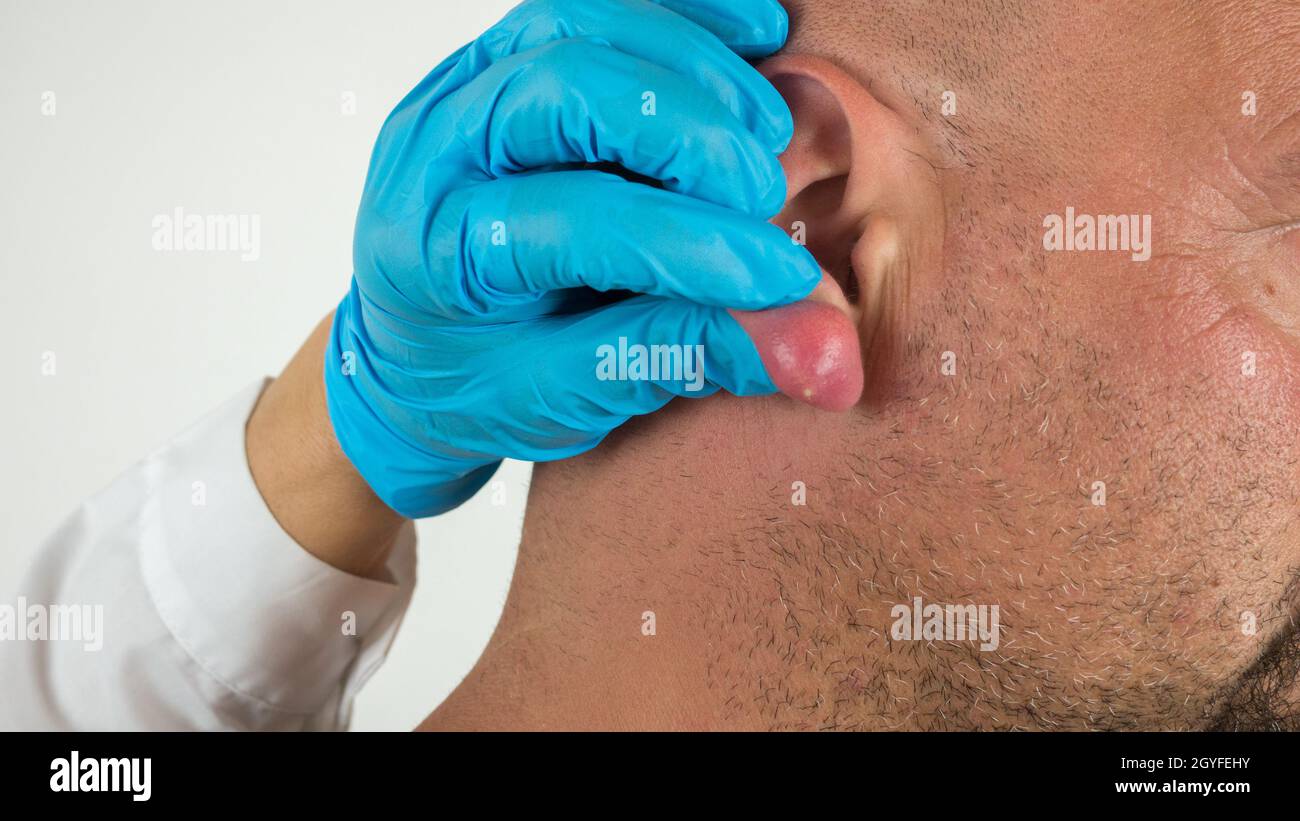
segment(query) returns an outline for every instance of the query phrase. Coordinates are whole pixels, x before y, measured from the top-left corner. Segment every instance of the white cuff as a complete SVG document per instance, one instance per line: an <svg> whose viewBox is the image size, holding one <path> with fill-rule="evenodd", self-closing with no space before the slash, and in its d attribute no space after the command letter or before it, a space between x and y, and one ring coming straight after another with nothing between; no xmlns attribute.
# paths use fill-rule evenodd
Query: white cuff
<svg viewBox="0 0 1300 821"><path fill-rule="evenodd" d="M413 591L415 576L415 531L410 522L404 527L387 565L394 583L359 578L334 568L306 552L275 521L256 487L245 458L245 425L267 381L251 386L146 461L143 472L150 487L148 506L142 511L139 556L145 584L161 619L179 644L202 669L230 690L276 711L330 716L324 724L343 728L348 721L352 698L384 659Z"/></svg>

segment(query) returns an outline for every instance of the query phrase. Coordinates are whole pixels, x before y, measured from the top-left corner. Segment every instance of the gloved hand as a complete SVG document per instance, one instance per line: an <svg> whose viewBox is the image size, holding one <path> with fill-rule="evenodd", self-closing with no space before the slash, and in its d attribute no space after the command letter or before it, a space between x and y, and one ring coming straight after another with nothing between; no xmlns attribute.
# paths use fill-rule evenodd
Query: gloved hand
<svg viewBox="0 0 1300 821"><path fill-rule="evenodd" d="M774 52L784 44L788 18L775 0L531 0L437 67L390 113L375 147L356 225L352 287L337 309L324 371L330 417L342 449L382 500L409 518L435 515L460 505L488 480L503 457L534 461L561 459L588 450L631 416L655 411L676 396L706 396L720 388L741 396L775 391L751 340L725 309L756 310L800 300L822 276L813 257L767 221L784 203L786 182L777 158L793 135L792 116L778 93L744 60ZM676 345L687 360L702 347L703 383L689 371L621 372L618 357L638 345ZM608 163L660 187L589 167Z"/></svg>

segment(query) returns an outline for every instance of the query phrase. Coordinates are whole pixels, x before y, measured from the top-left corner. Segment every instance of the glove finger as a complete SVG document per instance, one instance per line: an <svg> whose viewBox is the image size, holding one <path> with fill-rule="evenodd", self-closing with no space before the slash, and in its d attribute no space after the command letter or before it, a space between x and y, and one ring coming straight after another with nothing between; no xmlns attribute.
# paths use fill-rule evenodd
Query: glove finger
<svg viewBox="0 0 1300 821"><path fill-rule="evenodd" d="M685 17L713 34L735 53L747 59L757 59L772 55L786 44L789 26L788 13L777 0L656 0L660 5Z"/></svg>
<svg viewBox="0 0 1300 821"><path fill-rule="evenodd" d="M632 415L655 410L651 404L639 405L638 386L645 382L676 396L700 398L721 389L738 396L763 395L777 391L750 336L727 310L680 300L651 296L639 296L584 314L573 321L566 332L569 346L578 352L594 350L596 375L612 411Z"/></svg>
<svg viewBox="0 0 1300 821"><path fill-rule="evenodd" d="M675 396L702 398L723 389L738 395L768 394L776 391L751 340L727 311L677 300L641 296L580 315L496 326L482 335L464 327L444 330L438 351L420 350L401 373L425 376L441 369L434 362L455 362L447 378L457 384L454 391L422 391L420 400L392 403L385 410L400 418L440 420L428 433L463 454L480 453L532 461L549 461L573 456L596 446L609 432L632 417L659 410Z"/></svg>
<svg viewBox="0 0 1300 821"><path fill-rule="evenodd" d="M428 224L426 260L443 262L418 282L403 283L402 288L422 288L413 301L434 306L440 315L459 321L476 318L510 319L512 310L532 311L531 304L552 290L581 287L604 291L622 290L686 300L708 306L755 310L796 302L812 291L822 276L814 257L774 225L734 211L594 170L516 175L458 190L445 197Z"/></svg>
<svg viewBox="0 0 1300 821"><path fill-rule="evenodd" d="M500 177L530 169L567 164L615 163L638 175L660 181L667 189L768 219L782 208L786 192L784 172L776 156L707 90L674 71L618 51L591 39L566 39L504 59L448 98L431 119L431 130L454 133L469 155L464 159L487 177ZM451 187L466 174L444 155L441 170ZM647 109L646 89L655 89L656 108Z"/></svg>
<svg viewBox="0 0 1300 821"><path fill-rule="evenodd" d="M793 122L788 106L772 85L708 27L719 27L723 36L742 39L746 55L785 41L789 21L777 3L766 0L712 0L696 4L694 13L682 0L664 4L643 0L528 0L479 38L463 55L455 73L466 82L495 62L555 40L586 37L600 39L618 50L675 71L707 89L776 154L784 150L793 134Z"/></svg>

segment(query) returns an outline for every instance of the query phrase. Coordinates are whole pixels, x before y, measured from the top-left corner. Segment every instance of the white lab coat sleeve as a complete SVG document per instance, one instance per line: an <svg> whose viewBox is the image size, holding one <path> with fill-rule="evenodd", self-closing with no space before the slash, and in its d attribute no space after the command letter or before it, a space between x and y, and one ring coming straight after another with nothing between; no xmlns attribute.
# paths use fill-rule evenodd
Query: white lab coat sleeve
<svg viewBox="0 0 1300 821"><path fill-rule="evenodd" d="M8 603L11 636L0 642L0 729L169 730L245 730L346 729L354 695L384 660L409 601L415 582L415 532L408 522L388 562L389 581L353 577L311 556L282 530L260 496L246 462L244 426L266 382L262 380L246 389L219 410L116 479L110 486L84 503L40 546L33 565ZM80 606L82 625L71 622L68 605ZM52 630L57 606L62 606L61 631ZM46 639L37 625L41 612L46 614Z"/></svg>

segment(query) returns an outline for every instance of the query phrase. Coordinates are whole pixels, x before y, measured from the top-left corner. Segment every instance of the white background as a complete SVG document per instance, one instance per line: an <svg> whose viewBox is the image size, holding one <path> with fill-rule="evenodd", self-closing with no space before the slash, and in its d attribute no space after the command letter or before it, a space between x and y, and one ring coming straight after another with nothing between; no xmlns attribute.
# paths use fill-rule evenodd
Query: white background
<svg viewBox="0 0 1300 821"><path fill-rule="evenodd" d="M6 365L0 389L0 589L12 591L37 542L84 498L249 382L278 373L318 320L343 297L350 274L351 231L373 141L389 109L440 60L503 16L512 0L328 2L297 0L74 2L66 0L0 0L0 353ZM507 480L507 507L491 507L484 493L453 514L420 524L420 579L414 602L387 664L364 691L356 707L354 729L410 729L450 692L473 664L497 621L512 571L529 467L510 463L498 476ZM160 252L152 249L152 218L180 206L189 213L261 215L261 258L241 263L238 252ZM56 376L40 374L46 351L56 354ZM55 92L55 116L42 116L42 94ZM343 115L343 93L355 93L356 114Z"/></svg>

